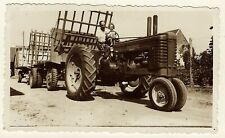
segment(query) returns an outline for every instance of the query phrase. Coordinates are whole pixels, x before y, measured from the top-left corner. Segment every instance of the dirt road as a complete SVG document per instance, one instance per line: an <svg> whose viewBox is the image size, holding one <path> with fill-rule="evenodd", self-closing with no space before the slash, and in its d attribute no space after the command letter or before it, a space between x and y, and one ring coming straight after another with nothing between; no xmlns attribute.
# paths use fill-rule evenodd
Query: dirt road
<svg viewBox="0 0 225 138"><path fill-rule="evenodd" d="M176 112L163 112L151 109L147 105L148 101L148 97L141 99L132 99L122 98L120 95L120 89L117 87L97 87L97 96L94 96L95 100L91 101L80 102L71 100L66 97L66 90L62 89L57 91L48 91L44 86L43 88L31 89L26 83L17 83L17 79L10 79L11 86L10 107L10 126L65 126L69 127L74 126L212 126L212 91L205 89L196 89L192 91L189 88L188 100L182 111Z"/></svg>

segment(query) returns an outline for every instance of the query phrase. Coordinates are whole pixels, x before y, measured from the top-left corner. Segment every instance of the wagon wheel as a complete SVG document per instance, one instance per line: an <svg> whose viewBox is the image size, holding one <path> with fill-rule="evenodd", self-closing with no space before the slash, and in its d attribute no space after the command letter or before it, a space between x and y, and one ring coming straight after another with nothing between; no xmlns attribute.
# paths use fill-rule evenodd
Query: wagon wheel
<svg viewBox="0 0 225 138"><path fill-rule="evenodd" d="M21 83L22 82L23 74L22 76L22 71L19 71L18 76L18 83Z"/></svg>
<svg viewBox="0 0 225 138"><path fill-rule="evenodd" d="M29 76L29 80L30 82L29 83L31 88L36 88L41 87L43 83L43 79L41 75L41 74L40 70L39 72L37 68L31 68L31 71Z"/></svg>
<svg viewBox="0 0 225 138"><path fill-rule="evenodd" d="M50 68L47 72L46 79L46 83L47 89L48 91L52 91L57 89L58 76L58 72L57 69L53 68L51 70Z"/></svg>
<svg viewBox="0 0 225 138"><path fill-rule="evenodd" d="M66 62L66 79L67 95L70 99L82 101L87 100L93 100L93 98L90 93L95 87L96 70L94 56L91 52L91 49L84 45L75 45L77 46L73 46L68 54Z"/></svg>
<svg viewBox="0 0 225 138"><path fill-rule="evenodd" d="M165 78L160 77L155 79L151 82L149 89L149 93L150 103L153 108L162 111L172 111L175 106L177 102L177 96L176 91L173 85L169 80Z"/></svg>
<svg viewBox="0 0 225 138"><path fill-rule="evenodd" d="M30 85L30 71L28 72L27 85Z"/></svg>

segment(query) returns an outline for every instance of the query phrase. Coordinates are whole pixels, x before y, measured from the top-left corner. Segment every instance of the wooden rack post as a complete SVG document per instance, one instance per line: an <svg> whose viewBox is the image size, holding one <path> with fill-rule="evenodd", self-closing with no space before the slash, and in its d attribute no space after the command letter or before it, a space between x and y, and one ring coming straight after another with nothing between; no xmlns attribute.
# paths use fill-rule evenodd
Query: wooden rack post
<svg viewBox="0 0 225 138"><path fill-rule="evenodd" d="M75 20L76 12L75 10L73 14L73 19L72 20L74 21ZM73 30L74 23L73 21L71 27L71 33Z"/></svg>

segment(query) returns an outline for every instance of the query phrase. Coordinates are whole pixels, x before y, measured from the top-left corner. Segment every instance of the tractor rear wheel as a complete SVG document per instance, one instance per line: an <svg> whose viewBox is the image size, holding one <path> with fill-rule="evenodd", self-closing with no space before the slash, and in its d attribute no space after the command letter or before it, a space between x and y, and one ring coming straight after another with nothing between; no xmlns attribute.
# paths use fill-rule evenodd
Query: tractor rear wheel
<svg viewBox="0 0 225 138"><path fill-rule="evenodd" d="M51 70L50 68L47 72L46 79L46 83L47 89L48 91L52 91L57 89L58 76L58 72L57 69L53 68Z"/></svg>
<svg viewBox="0 0 225 138"><path fill-rule="evenodd" d="M89 48L85 45L77 45L73 46L68 54L66 62L66 76L65 81L67 89L67 95L70 99L74 100L83 101L89 100L93 100L93 98L90 93L95 88L96 70L94 56L92 53L90 48Z"/></svg>
<svg viewBox="0 0 225 138"><path fill-rule="evenodd" d="M121 89L121 90L126 97L137 98L141 98L145 97L145 96L148 91L149 86L151 81L151 76L148 76L148 75L137 79L137 80L129 82L125 82L125 83L123 82L119 84L121 85L119 85Z"/></svg>
<svg viewBox="0 0 225 138"><path fill-rule="evenodd" d="M161 77L154 79L151 83L149 89L149 93L150 103L153 108L162 111L172 111L174 108L177 102L177 96L175 88L172 83L172 82L165 78Z"/></svg>
<svg viewBox="0 0 225 138"><path fill-rule="evenodd" d="M40 72L39 72L37 68L33 68L32 67L31 72L29 76L30 86L32 88L37 88L41 87L43 83L43 79Z"/></svg>
<svg viewBox="0 0 225 138"><path fill-rule="evenodd" d="M177 96L177 102L173 110L178 111L185 105L187 98L187 94L188 92L186 87L183 82L179 79L178 78L174 78L173 77L172 82L176 90Z"/></svg>

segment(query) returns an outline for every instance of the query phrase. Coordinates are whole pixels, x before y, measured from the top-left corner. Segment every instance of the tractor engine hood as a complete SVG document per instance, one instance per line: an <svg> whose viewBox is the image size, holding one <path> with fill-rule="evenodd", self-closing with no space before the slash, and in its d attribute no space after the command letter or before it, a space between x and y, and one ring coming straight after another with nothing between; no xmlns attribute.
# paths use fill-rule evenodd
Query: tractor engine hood
<svg viewBox="0 0 225 138"><path fill-rule="evenodd" d="M169 40L175 40L176 42L176 35L174 33L170 32L166 32L166 33L159 34L152 36L145 37L141 38L134 39L122 42L117 43L113 46L116 53L120 53L137 52L148 51L152 50L157 47L162 47L166 48L169 46L167 45Z"/></svg>

